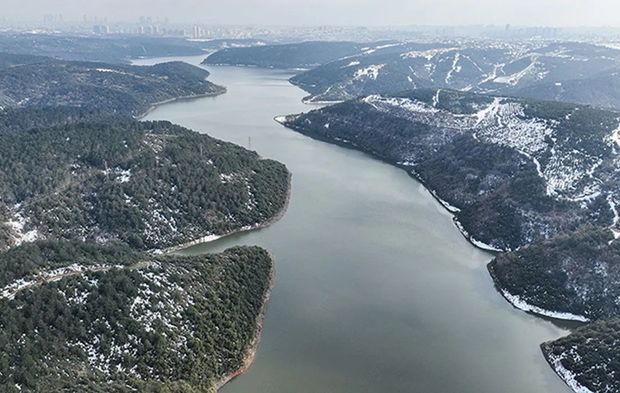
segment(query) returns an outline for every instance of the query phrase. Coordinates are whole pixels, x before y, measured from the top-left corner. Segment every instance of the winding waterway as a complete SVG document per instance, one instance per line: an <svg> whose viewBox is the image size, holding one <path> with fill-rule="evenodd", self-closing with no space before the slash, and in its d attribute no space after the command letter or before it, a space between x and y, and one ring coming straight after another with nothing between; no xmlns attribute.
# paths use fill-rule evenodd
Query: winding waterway
<svg viewBox="0 0 620 393"><path fill-rule="evenodd" d="M162 105L148 115L146 120L167 120L258 151L261 155L284 162L293 174L291 203L288 212L279 222L263 230L236 235L183 251L189 255L217 251L239 244L261 245L276 256L277 278L266 316L264 334L252 369L223 388L224 393L328 393L399 392L466 393L539 392L566 393L570 391L545 363L538 347L540 343L567 334L561 325L513 309L494 289L485 266L492 256L475 248L464 239L451 221L451 216L407 173L357 152L310 139L274 123L273 116L311 110L300 102L305 93L286 82L289 74L278 71L231 67L209 67L212 81L228 87L228 94ZM202 57L178 58L197 65ZM152 64L162 59L149 59L135 63Z"/></svg>

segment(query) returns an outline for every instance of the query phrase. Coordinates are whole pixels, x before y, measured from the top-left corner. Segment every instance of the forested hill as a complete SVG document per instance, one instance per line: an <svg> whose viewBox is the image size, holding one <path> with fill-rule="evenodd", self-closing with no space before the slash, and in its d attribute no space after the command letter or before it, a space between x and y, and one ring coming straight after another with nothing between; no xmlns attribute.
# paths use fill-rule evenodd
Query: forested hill
<svg viewBox="0 0 620 393"><path fill-rule="evenodd" d="M165 63L152 66L113 65L100 63L59 61L51 59L45 62L37 62L9 67L0 70L0 108L44 107L49 106L90 107L106 113L118 113L130 115L137 115L144 112L154 103L186 96L221 94L225 89L206 80L209 74L206 70L180 62ZM0 58L11 59L13 55L0 55Z"/></svg>
<svg viewBox="0 0 620 393"><path fill-rule="evenodd" d="M209 254L195 257L161 256L137 252L125 247L107 247L78 242L39 242L20 246L0 255L0 385L3 392L162 392L211 392L220 382L244 367L246 354L256 343L273 273L273 262L266 251L256 247L233 248L219 254Z"/></svg>
<svg viewBox="0 0 620 393"><path fill-rule="evenodd" d="M46 128L96 120L102 122L108 121L113 122L122 119L131 120L132 116L128 114L121 114L107 113L102 107L80 107L58 106L45 106L41 107L4 108L0 113L0 134L5 133L9 133L22 132L38 128Z"/></svg>
<svg viewBox="0 0 620 393"><path fill-rule="evenodd" d="M267 68L293 69L314 67L323 64L345 57L361 54L379 45L386 45L386 43L367 44L347 42L309 41L298 43L245 47L246 48L226 48L211 54L204 60L203 64L253 66Z"/></svg>
<svg viewBox="0 0 620 393"><path fill-rule="evenodd" d="M310 93L308 101L340 101L373 94L393 94L405 90L425 88L438 88L572 102L608 108L620 108L620 88L618 75L620 71L620 50L587 43L573 42L501 42L480 40L472 41L427 44L406 42L362 53L333 61L293 77L291 82Z"/></svg>
<svg viewBox="0 0 620 393"><path fill-rule="evenodd" d="M165 122L140 122L120 119L115 122L108 121L81 123L17 133L0 133L0 249L39 239L76 239L103 243L121 241L139 249L165 248L208 236L219 235L265 223L274 218L285 206L289 184L287 171L284 165L261 157L238 146L208 137Z"/></svg>
<svg viewBox="0 0 620 393"><path fill-rule="evenodd" d="M561 235L549 240L533 244L513 252L498 255L489 265L489 269L497 285L508 299L517 306L526 304L536 308L538 313L562 317L566 319L589 320L605 319L620 315L620 248L620 242L615 239L614 233L606 228L586 228L573 232Z"/></svg>
<svg viewBox="0 0 620 393"><path fill-rule="evenodd" d="M572 230L584 225L611 226L617 218L615 206L620 200L618 163L620 114L576 105L430 89L415 91L394 96L375 95L283 119L287 126L314 137L350 146L400 165L419 178L451 207L464 230L472 240L503 250L510 250Z"/></svg>
<svg viewBox="0 0 620 393"><path fill-rule="evenodd" d="M620 392L620 349L620 318L616 317L609 320L599 321L577 329L568 336L555 341L543 344L542 349L548 361L560 376L577 392L589 392L616 393Z"/></svg>
<svg viewBox="0 0 620 393"><path fill-rule="evenodd" d="M48 57L43 56L39 56L24 54L0 53L0 69L22 65L37 63L46 63L52 61L52 59Z"/></svg>

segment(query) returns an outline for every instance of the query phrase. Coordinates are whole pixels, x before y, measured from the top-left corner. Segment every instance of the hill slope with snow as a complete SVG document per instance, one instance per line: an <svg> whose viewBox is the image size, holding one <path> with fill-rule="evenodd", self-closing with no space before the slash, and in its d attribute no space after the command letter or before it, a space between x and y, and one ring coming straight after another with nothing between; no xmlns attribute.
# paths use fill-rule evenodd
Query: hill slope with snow
<svg viewBox="0 0 620 393"><path fill-rule="evenodd" d="M392 94L407 90L425 88L439 88L504 95L514 95L542 99L552 99L611 108L620 108L617 74L620 69L620 50L585 43L565 42L551 43L517 42L513 43L480 41L429 44L403 43L334 61L293 77L291 82L312 94L306 99L311 102L338 101L374 94Z"/></svg>
<svg viewBox="0 0 620 393"><path fill-rule="evenodd" d="M126 247L107 247L81 242L40 242L21 246L0 254L0 342L3 348L0 358L0 381L5 392L80 391L134 392L139 391L211 391L246 367L248 355L253 351L258 339L264 306L269 294L273 273L273 264L268 252L257 247L239 247L217 254L208 254L196 257L160 256L134 251Z"/></svg>
<svg viewBox="0 0 620 393"><path fill-rule="evenodd" d="M612 225L617 218L618 191L619 114L576 105L430 89L390 96L374 95L284 119L285 125L314 137L354 147L401 166L418 178L454 211L456 217L470 238L496 249L511 250L538 240L543 240L587 224Z"/></svg>
<svg viewBox="0 0 620 393"><path fill-rule="evenodd" d="M222 235L268 222L285 207L289 185L288 172L283 164L259 157L255 152L164 122L140 122L122 119L97 121L0 135L0 250L26 242L43 239L83 240L100 243L125 242L139 249L157 249L170 247L202 238Z"/></svg>

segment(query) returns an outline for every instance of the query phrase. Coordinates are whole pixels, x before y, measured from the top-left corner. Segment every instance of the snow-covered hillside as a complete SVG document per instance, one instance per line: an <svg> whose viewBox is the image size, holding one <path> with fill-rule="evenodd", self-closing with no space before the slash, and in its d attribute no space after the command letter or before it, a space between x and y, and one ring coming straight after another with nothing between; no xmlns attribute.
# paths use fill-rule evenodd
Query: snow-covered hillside
<svg viewBox="0 0 620 393"><path fill-rule="evenodd" d="M441 201L453 207L463 233L477 244L496 249L515 249L537 240L547 239L570 229L591 224L613 227L618 221L617 202L620 198L618 187L620 115L614 112L594 109L584 106L478 94L444 89L420 89L394 95L375 94L301 115L280 119L286 125L315 137L349 145L401 165L425 183Z"/></svg>
<svg viewBox="0 0 620 393"><path fill-rule="evenodd" d="M527 101L507 97L490 97L475 104L471 113L455 113L442 107L442 89L437 89L430 104L415 98L374 95L363 98L363 102L384 113L434 127L452 129L454 134L468 134L480 141L509 147L519 152L534 164L540 177L545 181L547 195L560 199L575 201L584 201L594 199L602 193L602 183L596 172L603 162L601 157L583 149L579 144L563 143L562 132L574 111L578 111L580 107L574 106L563 120L536 117L526 113ZM619 147L620 113L617 122L618 126L604 136L599 142L603 151L606 144L615 151Z"/></svg>
<svg viewBox="0 0 620 393"><path fill-rule="evenodd" d="M486 93L517 95L536 98L557 98L580 103L589 103L599 106L615 107L620 103L615 96L616 88L612 86L579 96L575 94L576 81L605 78L609 79L620 70L620 51L614 48L583 43L567 42L550 43L546 42L520 42L469 41L431 44L402 43L344 58L318 67L293 77L290 81L311 93L308 101L336 101L379 93L393 93L416 88L443 88Z"/></svg>

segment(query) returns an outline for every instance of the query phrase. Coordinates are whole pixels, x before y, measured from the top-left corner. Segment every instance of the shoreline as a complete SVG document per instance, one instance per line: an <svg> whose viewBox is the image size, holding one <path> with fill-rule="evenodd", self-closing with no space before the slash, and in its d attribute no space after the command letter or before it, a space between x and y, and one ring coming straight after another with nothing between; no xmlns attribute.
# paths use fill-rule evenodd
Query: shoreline
<svg viewBox="0 0 620 393"><path fill-rule="evenodd" d="M284 217L288 210L292 192L292 173L289 172L287 181L288 183L288 187L285 201L282 207L274 216L263 222L229 231L229 232L217 235L213 234L163 249L158 251L163 254L173 253L187 249L194 246L211 243L218 240L235 235L247 232L263 229L274 224ZM150 250L150 252L156 252L159 250Z"/></svg>
<svg viewBox="0 0 620 393"><path fill-rule="evenodd" d="M506 251L497 249L476 239L467 232L458 219L456 215L460 209L443 200L406 164L392 161L382 156L378 153L357 148L354 142L341 139L331 139L315 135L300 129L290 127L286 124L289 117L293 115L274 116L274 120L283 126L291 130L320 141L356 151L373 158L404 170L408 175L418 181L422 186L451 216L454 224L464 238L474 247L493 255ZM492 280L496 291L515 309L529 314L537 318L547 318L584 323L591 322L588 318L579 315L550 311L530 304L524 301L517 296L511 294L500 286L492 267L492 259L487 265L487 270ZM543 343L540 347L543 357L558 376L568 387L576 393L594 393L577 382L573 373L562 366L558 359L551 359L546 351Z"/></svg>
<svg viewBox="0 0 620 393"><path fill-rule="evenodd" d="M256 328L253 333L253 337L248 346L244 352L242 364L240 368L223 377L214 384L213 391L218 392L221 388L234 379L246 372L254 362L262 336L265 318L269 300L275 284L276 271L275 266L275 257L271 252L267 251L272 263L271 268L268 286L263 296L261 308L256 318ZM180 251L196 245L205 244L227 237L234 235L261 229L268 227L282 219L287 212L289 207L292 193L292 174L289 170L287 178L287 190L284 203L281 209L272 217L262 222L247 226L219 235L210 235L161 250L151 250L151 252L160 252L164 254L168 254ZM182 96L152 103L146 111L134 117L137 120L141 121L149 114L155 110L160 106L176 102L188 101L200 98L209 97L214 97L227 93L227 88L222 86L216 85L221 88L219 91L201 94Z"/></svg>
<svg viewBox="0 0 620 393"><path fill-rule="evenodd" d="M471 236L462 226L455 214L460 209L451 205L447 202L441 199L416 173L411 171L411 166L389 160L375 153L358 148L353 142L341 139L334 139L322 138L313 134L306 133L302 130L289 127L286 123L287 117L293 115L280 115L273 118L276 122L288 129L306 136L312 139L338 146L364 154L371 158L385 163L403 170L408 175L422 185L435 201L439 203L443 209L451 215L454 224L464 238L474 247L478 249L494 255L500 252L505 252L504 250L500 250L484 243Z"/></svg>
<svg viewBox="0 0 620 393"><path fill-rule="evenodd" d="M304 97L301 102L307 105L325 105L325 106L337 104L345 102L345 100L333 100L335 101L327 100L320 100L314 101L314 96L310 96Z"/></svg>
<svg viewBox="0 0 620 393"><path fill-rule="evenodd" d="M286 125L287 117L293 115L281 115L273 118L276 122L289 129L316 140L335 145L362 153L372 158L404 170L410 177L419 182L435 201L437 201L446 212L450 214L454 225L469 244L478 249L494 256L499 253L506 252L508 250L501 250L477 240L470 234L466 230L458 219L456 214L460 209L451 205L439 197L415 172L411 171L410 166L402 163L392 161L372 152L360 149L352 142L346 140L322 138L297 129L291 128ZM497 292L511 305L518 310L540 317L552 318L557 320L572 321L586 323L591 321L585 317L568 313L555 312L550 310L545 310L539 307L527 303L523 301L513 302L510 297L516 297L506 291L500 286L490 266L491 260L487 265L487 269Z"/></svg>
<svg viewBox="0 0 620 393"><path fill-rule="evenodd" d="M310 105L324 105L326 106L341 103L347 101L343 99L341 100L315 100L318 95L313 93L305 88L306 85L301 83L296 83L293 79L297 74L287 80L293 86L298 88L309 95L303 97L301 101L303 104Z"/></svg>
<svg viewBox="0 0 620 393"><path fill-rule="evenodd" d="M238 63L240 64L218 63L208 63L203 61L199 64L202 66L227 67L234 67L255 69L264 70L270 70L268 71L278 70L295 73L298 72L303 72L311 70L313 68L297 68L283 67L269 66L265 66L250 64ZM319 64L315 65L319 67Z"/></svg>
<svg viewBox="0 0 620 393"><path fill-rule="evenodd" d="M253 334L253 337L245 351L242 364L240 368L223 377L214 384L213 391L217 392L225 386L229 382L245 373L252 365L256 357L264 328L264 324L268 303L275 284L276 271L275 266L275 257L268 249L267 251L272 262L268 287L262 299L262 305L258 315L256 328ZM288 210L292 193L292 173L288 173L288 188L286 198L283 207L271 218L262 223L257 224L247 229L247 227L232 231L222 235L212 235L208 236L164 250L163 253L172 253L183 250L195 245L205 244L230 236L246 232L262 229L268 227L277 222L285 215ZM209 240L202 240L209 238Z"/></svg>
<svg viewBox="0 0 620 393"><path fill-rule="evenodd" d="M205 93L175 97L157 102L151 103L148 109L141 113L132 117L136 120L142 121L145 117L156 109L160 106L171 103L178 102L188 101L200 98L210 97L214 97L225 94L227 92L227 88L222 86L216 85L222 89L220 91Z"/></svg>
<svg viewBox="0 0 620 393"><path fill-rule="evenodd" d="M512 294L501 286L491 261L487 266L487 270L494 284L495 288L510 305L519 310L539 317L543 317L566 321L574 321L584 323L592 322L587 317L566 312L562 312L547 310L529 303L522 299L517 295Z"/></svg>
<svg viewBox="0 0 620 393"><path fill-rule="evenodd" d="M435 192L431 189L407 166L397 162L393 162L375 153L358 149L353 142L323 138L319 138L307 133L294 130L313 139L336 145L362 153L368 156L404 170L411 177L418 181L431 195L451 216L455 225L465 239L474 247L484 251L494 253L502 250L490 250L483 246L487 246L473 238L463 229L455 214L454 208L437 196ZM267 307L275 281L275 266L272 265L269 288L265 291L260 311L257 317L257 324L254 334L247 347L240 368L226 375L214 384L214 388L217 392L229 382L246 372L251 366L255 360L262 335ZM291 176L289 173L289 184L286 201L280 212L264 222L231 231L222 235L213 235L194 240L165 250L165 252L173 252L178 251L201 244L206 244L226 237L267 227L282 218L288 209L292 187L290 183ZM223 93L202 95L194 97L181 97L152 105L140 118L143 118L160 105L180 100L198 98L205 96L215 96ZM274 120L287 128L286 121L286 116L275 116ZM307 102L303 100L305 104L310 105L319 103ZM332 100L323 104L334 104ZM501 290L497 287L495 288L502 294ZM273 256L271 262L275 262Z"/></svg>
<svg viewBox="0 0 620 393"><path fill-rule="evenodd" d="M214 392L217 392L224 387L227 383L244 374L253 364L257 354L259 345L261 340L264 327L264 323L269 301L275 284L276 273L275 264L275 258L271 252L267 251L272 261L269 283L267 289L264 294L261 308L257 316L256 321L257 325L253 337L245 351L241 367L238 369L223 377L214 384Z"/></svg>
<svg viewBox="0 0 620 393"><path fill-rule="evenodd" d="M548 352L546 347L548 343L544 343L540 345L541 351L545 359L549 365L552 369L563 382L572 390L577 393L595 393L582 385L576 380L575 375L569 370L564 367L561 363L561 358L555 356Z"/></svg>

